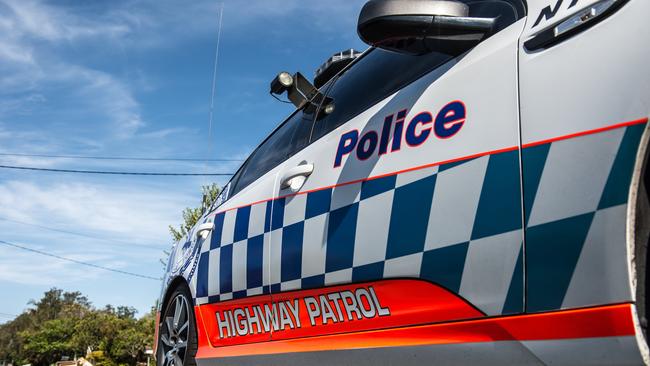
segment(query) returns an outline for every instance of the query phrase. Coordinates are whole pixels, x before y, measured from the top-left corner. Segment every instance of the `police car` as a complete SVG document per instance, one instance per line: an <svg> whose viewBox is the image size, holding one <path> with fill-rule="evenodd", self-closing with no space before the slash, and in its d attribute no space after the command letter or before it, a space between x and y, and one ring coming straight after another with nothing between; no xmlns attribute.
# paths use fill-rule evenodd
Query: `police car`
<svg viewBox="0 0 650 366"><path fill-rule="evenodd" d="M646 25L650 0L370 0L359 15L358 35L372 47L362 53L347 51L334 56L320 68L313 83L300 74L280 73L272 82L270 91L295 103L297 109L270 134L248 158L186 239L173 248L161 295L157 336L158 365L335 364L401 365L420 364L648 364L647 319L650 302L647 265L650 224L647 121L650 113L650 27Z"/></svg>

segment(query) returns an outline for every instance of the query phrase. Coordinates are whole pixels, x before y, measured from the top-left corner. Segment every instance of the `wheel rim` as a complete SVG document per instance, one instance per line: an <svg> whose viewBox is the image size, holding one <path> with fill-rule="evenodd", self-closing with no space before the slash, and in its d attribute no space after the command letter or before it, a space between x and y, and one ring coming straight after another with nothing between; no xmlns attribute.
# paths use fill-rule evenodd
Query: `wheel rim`
<svg viewBox="0 0 650 366"><path fill-rule="evenodd" d="M189 311L188 302L184 295L178 294L166 309L163 323L161 328L160 339L162 361L162 366L183 366L187 349L189 334Z"/></svg>

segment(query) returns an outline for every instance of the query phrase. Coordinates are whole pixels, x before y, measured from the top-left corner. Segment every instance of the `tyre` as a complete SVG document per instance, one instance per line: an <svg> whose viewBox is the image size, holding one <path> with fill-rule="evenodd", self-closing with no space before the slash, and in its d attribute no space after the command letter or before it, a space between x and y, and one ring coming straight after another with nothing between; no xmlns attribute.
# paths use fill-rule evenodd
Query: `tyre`
<svg viewBox="0 0 650 366"><path fill-rule="evenodd" d="M176 288L168 299L164 309L163 314L160 319L159 329L157 363L158 366L196 366L195 357L198 346L194 313L192 304L192 298L190 293L186 286L181 285Z"/></svg>
<svg viewBox="0 0 650 366"><path fill-rule="evenodd" d="M633 256L633 275L632 282L635 288L636 296L637 330L641 331L638 339L644 359L650 359L650 329L649 325L650 307L650 272L649 268L650 262L650 150L648 144L648 130L641 141L642 147L639 154L643 159L638 159L634 177L632 184L633 189L631 198L635 199L633 208L632 221L630 225L633 229L633 241L634 247Z"/></svg>

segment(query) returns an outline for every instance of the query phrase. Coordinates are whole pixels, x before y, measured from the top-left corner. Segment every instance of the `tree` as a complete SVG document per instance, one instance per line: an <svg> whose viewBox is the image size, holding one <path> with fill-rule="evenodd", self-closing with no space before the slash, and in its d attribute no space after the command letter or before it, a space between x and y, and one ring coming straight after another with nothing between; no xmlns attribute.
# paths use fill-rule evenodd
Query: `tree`
<svg viewBox="0 0 650 366"><path fill-rule="evenodd" d="M66 355L70 356L76 353L74 348L70 341L73 333L74 325L74 319L70 318L47 320L38 327L20 332L18 336L24 340L23 353L23 357L29 360L34 365L49 365L61 360L62 356Z"/></svg>
<svg viewBox="0 0 650 366"><path fill-rule="evenodd" d="M14 364L24 364L29 362L22 356L21 350L23 349L23 340L16 336L21 331L27 329L32 326L34 322L30 313L26 312L13 319L13 321L0 325L0 360L14 361Z"/></svg>
<svg viewBox="0 0 650 366"><path fill-rule="evenodd" d="M38 301L31 300L29 304L35 307L34 311L35 319L39 321L43 321L56 319L60 315L62 311L73 312L82 312L91 307L91 305L87 298L79 292L64 292L60 289L53 288L46 292L43 297Z"/></svg>
<svg viewBox="0 0 650 366"><path fill-rule="evenodd" d="M155 317L155 308L140 319L135 318L136 310L131 307L120 306L114 307L109 305L102 309L95 309L86 297L77 292L64 292L58 289L51 289L38 301L30 301L31 308L12 321L0 326L0 359L17 364L31 363L36 366L46 366L60 360L62 356L85 355L89 347L92 352L92 357L98 366L134 365L138 362L145 360L144 349L153 345L153 340Z"/></svg>
<svg viewBox="0 0 650 366"><path fill-rule="evenodd" d="M221 191L222 190L215 183L206 186L202 186L202 201L201 206L193 208L188 207L184 209L182 213L183 219L183 223L177 228L170 225L169 230L175 243L183 238L184 238L191 229L201 217L212 205L215 202Z"/></svg>

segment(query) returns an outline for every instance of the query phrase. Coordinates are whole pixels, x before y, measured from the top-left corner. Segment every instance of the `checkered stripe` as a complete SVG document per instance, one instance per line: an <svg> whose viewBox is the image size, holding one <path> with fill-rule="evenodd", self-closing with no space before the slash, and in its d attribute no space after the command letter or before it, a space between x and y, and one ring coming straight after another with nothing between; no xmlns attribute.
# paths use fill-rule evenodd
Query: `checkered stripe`
<svg viewBox="0 0 650 366"><path fill-rule="evenodd" d="M399 277L421 278L437 283L460 295L489 315L523 312L523 262L517 152L507 152L279 199L222 213L215 217L216 228L209 243L202 250L197 279L197 303L215 302L258 294ZM645 124L523 149L524 210L528 283L528 311L542 311L632 300L627 277L627 261L625 245L625 216L628 191L637 149Z"/></svg>
<svg viewBox="0 0 650 366"><path fill-rule="evenodd" d="M437 283L462 296L489 314L521 311L523 304L523 281L521 247L521 214L518 152L513 151L445 165L408 172L288 197L219 214L216 218L210 246L203 249L197 275L197 304L219 301L263 293L312 288L345 283L404 277L421 278ZM268 277L264 268L271 270Z"/></svg>
<svg viewBox="0 0 650 366"><path fill-rule="evenodd" d="M629 188L640 140L647 124L639 124L628 127L551 143L524 149L522 155L524 170L524 199L526 228L526 246L528 293L527 311L543 311L630 301L633 299L629 285L626 240L626 213Z"/></svg>

